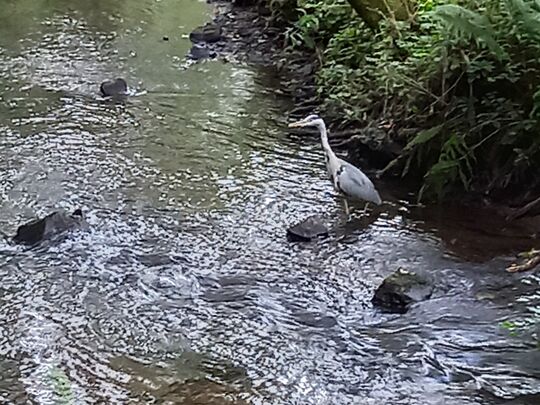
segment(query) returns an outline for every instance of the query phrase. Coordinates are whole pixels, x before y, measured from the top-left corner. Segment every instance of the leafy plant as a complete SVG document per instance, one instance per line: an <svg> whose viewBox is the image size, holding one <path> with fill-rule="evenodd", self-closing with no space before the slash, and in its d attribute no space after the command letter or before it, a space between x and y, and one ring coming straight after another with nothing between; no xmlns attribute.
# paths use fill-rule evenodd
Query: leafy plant
<svg viewBox="0 0 540 405"><path fill-rule="evenodd" d="M350 20L352 15L352 11L347 1L342 0L326 1L319 1L299 0L297 9L299 17L292 27L288 28L287 35L289 42L292 46L306 46L312 49L315 47L316 42L325 42L329 40L333 33L340 29L339 23L346 19Z"/></svg>
<svg viewBox="0 0 540 405"><path fill-rule="evenodd" d="M443 144L437 163L433 164L425 176L426 181L419 194L420 201L427 188L431 188L440 199L448 189L447 186L460 181L464 189L468 190L473 169L471 163L474 158L472 151L467 145L465 141L465 137L457 134L452 134Z"/></svg>
<svg viewBox="0 0 540 405"><path fill-rule="evenodd" d="M50 370L50 377L53 387L54 391L58 398L57 404L68 405L74 404L75 399L73 392L71 388L71 384L69 379L66 375L63 370L57 367L55 367Z"/></svg>
<svg viewBox="0 0 540 405"><path fill-rule="evenodd" d="M393 122L393 138L403 145L401 155L389 166L401 175L422 179L419 195L423 199L448 196L450 191L475 189L488 192L507 189L523 183L527 179L538 179L527 186L540 188L540 174L535 164L540 158L540 26L540 0L463 0L459 1L417 0L413 18L402 21L389 17L381 20L375 32L354 14L347 1L337 0L324 1L300 0L298 4L299 16L290 30L291 46L305 46L317 51L323 61L316 77L319 95L327 111L340 116L340 125L373 126L380 122Z"/></svg>
<svg viewBox="0 0 540 405"><path fill-rule="evenodd" d="M452 4L443 4L435 8L434 15L444 21L446 27L451 35L464 40L477 42L476 45L485 44L491 52L501 60L505 55L503 50L495 38L496 34L493 26L487 16L458 5Z"/></svg>

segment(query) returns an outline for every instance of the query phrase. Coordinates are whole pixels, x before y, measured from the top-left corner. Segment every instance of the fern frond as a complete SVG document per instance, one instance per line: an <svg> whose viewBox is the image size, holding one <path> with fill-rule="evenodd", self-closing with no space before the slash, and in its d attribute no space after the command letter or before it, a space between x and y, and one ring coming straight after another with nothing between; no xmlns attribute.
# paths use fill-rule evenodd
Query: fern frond
<svg viewBox="0 0 540 405"><path fill-rule="evenodd" d="M435 10L434 15L444 22L450 33L462 39L473 40L479 45L483 43L497 58L502 59L505 55L504 51L495 39L495 32L488 18L485 16L458 5L450 4L438 6Z"/></svg>
<svg viewBox="0 0 540 405"><path fill-rule="evenodd" d="M536 0L527 2L523 0L506 0L507 8L514 22L520 29L522 33L540 42L540 1Z"/></svg>

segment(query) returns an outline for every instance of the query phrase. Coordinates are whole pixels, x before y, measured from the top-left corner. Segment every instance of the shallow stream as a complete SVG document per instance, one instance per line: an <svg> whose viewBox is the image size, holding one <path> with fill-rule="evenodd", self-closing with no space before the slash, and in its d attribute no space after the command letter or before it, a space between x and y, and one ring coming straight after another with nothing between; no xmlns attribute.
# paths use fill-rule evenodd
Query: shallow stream
<svg viewBox="0 0 540 405"><path fill-rule="evenodd" d="M29 249L0 243L0 399L3 403L68 404L112 403L248 404L535 404L540 403L540 352L526 336L513 336L499 324L528 314L523 298L531 297L540 282L533 274L510 275L503 270L515 252L535 245L522 229L505 226L491 216L459 209L415 207L390 186L377 183L386 204L362 216L358 206L348 221L326 175L321 149L315 137L287 133L286 102L273 88L276 82L269 73L248 66L211 60L186 67L184 56L191 47L186 34L212 16L208 4L194 0L76 1L5 0L0 15L0 229L11 235L21 223L60 208L83 208L90 227ZM435 295L403 315L383 314L372 307L370 299L379 282L398 267L427 272L435 279ZM288 243L285 228L312 214L324 215L332 230L328 238L308 244ZM123 76L137 94L123 104L104 101L97 93L101 81Z"/></svg>

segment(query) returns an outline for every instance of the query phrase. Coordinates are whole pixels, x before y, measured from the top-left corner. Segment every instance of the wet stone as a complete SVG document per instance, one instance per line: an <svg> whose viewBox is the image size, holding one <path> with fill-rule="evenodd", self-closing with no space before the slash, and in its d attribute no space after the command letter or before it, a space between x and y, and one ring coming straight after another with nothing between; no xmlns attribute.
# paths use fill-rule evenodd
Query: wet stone
<svg viewBox="0 0 540 405"><path fill-rule="evenodd" d="M295 317L297 318L298 322L304 325L315 328L331 328L337 325L337 320L332 316L323 315L316 313L304 312L302 313L297 313Z"/></svg>
<svg viewBox="0 0 540 405"><path fill-rule="evenodd" d="M118 78L113 81L106 81L102 83L100 87L100 91L103 96L119 96L127 94L127 84L125 80L121 78Z"/></svg>
<svg viewBox="0 0 540 405"><path fill-rule="evenodd" d="M430 298L433 291L433 286L430 280L426 277L413 272L400 268L385 279L375 292L372 302L375 306L379 307L387 312L396 313L405 313L412 304Z"/></svg>
<svg viewBox="0 0 540 405"><path fill-rule="evenodd" d="M247 401L243 399L241 394L234 386L230 386L211 381L205 378L203 379L192 379L185 381L172 383L167 387L158 391L156 397L160 399L160 403L192 404L195 405L248 405Z"/></svg>
<svg viewBox="0 0 540 405"><path fill-rule="evenodd" d="M294 241L309 241L315 238L328 235L328 229L321 217L315 215L309 217L303 221L293 226L287 230L287 236L289 240Z"/></svg>
<svg viewBox="0 0 540 405"><path fill-rule="evenodd" d="M258 10L259 15L266 17L271 16L272 13L270 8L263 4L258 4L257 10Z"/></svg>
<svg viewBox="0 0 540 405"><path fill-rule="evenodd" d="M69 214L63 211L57 211L50 214L43 218L32 221L19 227L13 239L14 243L32 245L38 243L45 239L49 239L64 232L80 227L84 222L82 211L78 209L71 214Z"/></svg>
<svg viewBox="0 0 540 405"><path fill-rule="evenodd" d="M200 60L210 58L214 58L218 55L217 54L216 52L205 47L197 44L195 44L190 50L187 57L193 60Z"/></svg>
<svg viewBox="0 0 540 405"><path fill-rule="evenodd" d="M205 25L197 28L192 32L190 33L189 38L193 43L200 43L204 42L209 43L213 43L219 41L221 38L222 30L221 26L216 24L209 23Z"/></svg>

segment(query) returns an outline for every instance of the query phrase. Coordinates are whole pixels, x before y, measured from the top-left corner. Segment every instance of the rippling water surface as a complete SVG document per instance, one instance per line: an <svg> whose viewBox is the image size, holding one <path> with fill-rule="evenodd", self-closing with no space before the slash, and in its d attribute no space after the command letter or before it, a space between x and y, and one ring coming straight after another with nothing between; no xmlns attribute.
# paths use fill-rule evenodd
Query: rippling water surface
<svg viewBox="0 0 540 405"><path fill-rule="evenodd" d="M289 404L498 404L517 397L515 404L540 403L540 355L527 339L511 336L499 326L501 321L525 311L515 300L539 284L533 275L511 276L503 271L508 260L501 256L529 246L534 242L508 228L502 237L499 224L460 212L415 209L393 195L391 188L380 185L387 204L362 217L358 210L348 222L326 176L319 145L313 138L287 134L284 100L274 93L268 75L253 68L214 61L186 67L183 58L190 46L185 34L211 17L209 6L195 0L85 1L17 1L6 1L0 13L0 228L11 235L19 224L59 208L83 207L90 227L29 249L0 243L0 398L4 403L71 404L90 403ZM431 272L437 285L434 297L401 316L380 314L369 302L377 283L400 266ZM311 214L323 214L333 230L327 239L309 244L291 244L285 240L285 228ZM100 81L124 76L137 94L122 104L102 100L97 94Z"/></svg>

